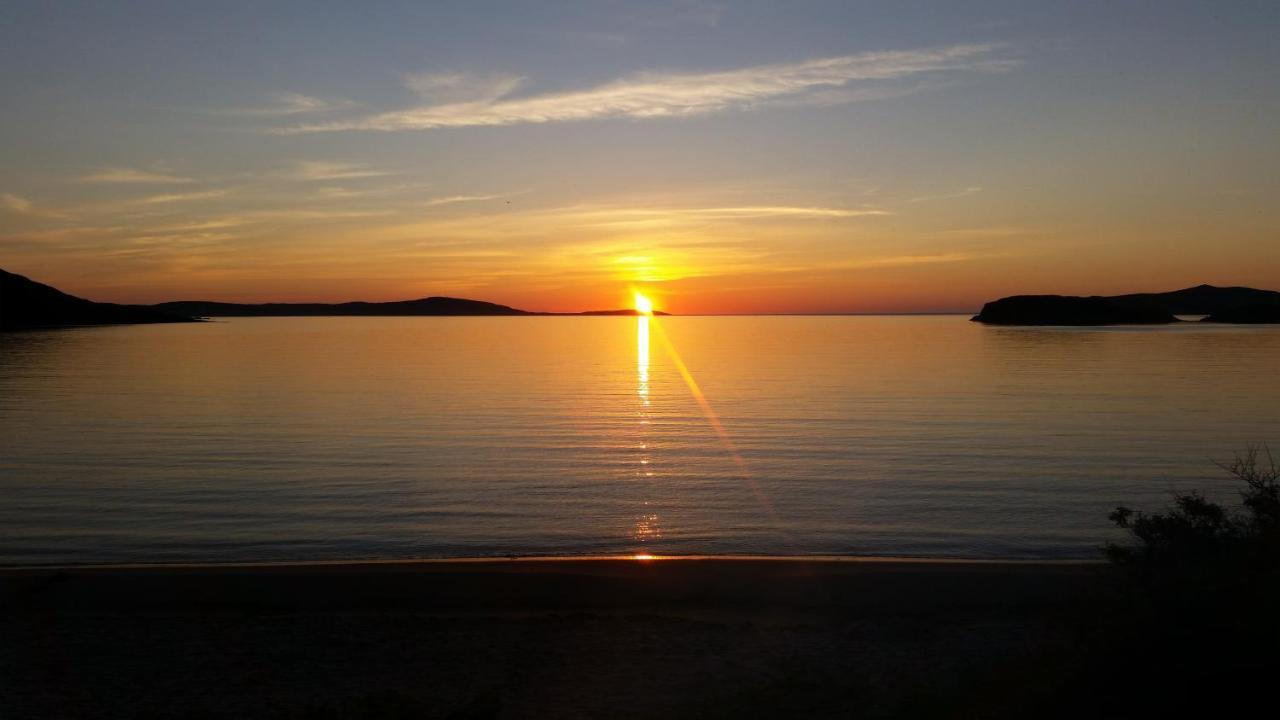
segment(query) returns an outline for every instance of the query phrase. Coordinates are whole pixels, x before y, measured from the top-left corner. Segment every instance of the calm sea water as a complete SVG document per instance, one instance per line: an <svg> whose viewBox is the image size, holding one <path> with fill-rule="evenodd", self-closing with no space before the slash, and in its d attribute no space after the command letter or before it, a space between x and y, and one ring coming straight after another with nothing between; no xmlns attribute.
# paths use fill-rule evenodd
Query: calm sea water
<svg viewBox="0 0 1280 720"><path fill-rule="evenodd" d="M194 562L601 553L844 554L1022 558L1087 558L1114 535L1105 516L1118 503L1163 507L1172 490L1198 488L1229 501L1235 487L1215 465L1249 443L1280 442L1280 327L1187 326L1133 329L985 328L958 316L868 317L478 318L258 318L193 325L94 328L0 335L0 563Z"/></svg>

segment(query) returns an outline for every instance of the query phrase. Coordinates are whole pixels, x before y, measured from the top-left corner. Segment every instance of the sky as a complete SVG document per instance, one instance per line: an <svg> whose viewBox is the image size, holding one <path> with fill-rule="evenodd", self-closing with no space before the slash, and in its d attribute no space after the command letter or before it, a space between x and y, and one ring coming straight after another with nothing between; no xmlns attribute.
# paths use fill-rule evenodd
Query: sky
<svg viewBox="0 0 1280 720"><path fill-rule="evenodd" d="M627 306L634 286L675 313L965 312L999 296L1027 293L1101 294L1169 290L1201 283L1280 287L1280 2L709 2L342 2L88 3L7 1L0 12L0 267L101 302L383 300L443 295L481 299L533 310L566 311Z"/></svg>

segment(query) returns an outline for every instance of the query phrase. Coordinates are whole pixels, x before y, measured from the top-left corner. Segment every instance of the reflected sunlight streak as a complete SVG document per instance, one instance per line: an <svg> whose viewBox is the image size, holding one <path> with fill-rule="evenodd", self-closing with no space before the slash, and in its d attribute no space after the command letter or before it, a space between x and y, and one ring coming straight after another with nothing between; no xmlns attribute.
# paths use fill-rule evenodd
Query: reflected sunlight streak
<svg viewBox="0 0 1280 720"><path fill-rule="evenodd" d="M647 408L649 404L649 378L650 356L650 330L649 325L650 317L641 315L637 320L637 393Z"/></svg>
<svg viewBox="0 0 1280 720"><path fill-rule="evenodd" d="M642 315L637 318L637 392L641 405L638 415L639 448L640 452L639 465L636 471L637 479L641 481L651 481L654 474L650 467L649 446L647 437L650 420L648 414L650 402L649 392L650 344L649 319L648 315ZM660 519L656 513L646 512L637 517L632 535L636 541L643 544L662 537ZM644 554L636 555L637 559L647 559L653 556ZM645 507L650 505L649 501L645 501Z"/></svg>
<svg viewBox="0 0 1280 720"><path fill-rule="evenodd" d="M653 323L657 336L683 379L707 420L732 458L743 480L755 498L768 513L779 531L786 534L780 519L770 499L755 480L727 431L674 346L655 317Z"/></svg>

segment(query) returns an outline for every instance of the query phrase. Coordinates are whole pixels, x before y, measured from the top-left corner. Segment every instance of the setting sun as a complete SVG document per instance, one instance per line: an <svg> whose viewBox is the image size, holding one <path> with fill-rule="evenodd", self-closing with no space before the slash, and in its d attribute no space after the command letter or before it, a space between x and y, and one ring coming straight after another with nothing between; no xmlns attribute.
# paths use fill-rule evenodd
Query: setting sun
<svg viewBox="0 0 1280 720"><path fill-rule="evenodd" d="M647 315L652 315L654 310L652 300L637 292L634 295L634 307L639 313Z"/></svg>

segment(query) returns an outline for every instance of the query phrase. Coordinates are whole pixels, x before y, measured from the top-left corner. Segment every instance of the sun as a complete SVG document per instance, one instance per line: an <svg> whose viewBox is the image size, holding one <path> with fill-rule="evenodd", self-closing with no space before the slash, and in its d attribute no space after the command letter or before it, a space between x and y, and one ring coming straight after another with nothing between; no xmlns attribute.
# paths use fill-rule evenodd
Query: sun
<svg viewBox="0 0 1280 720"><path fill-rule="evenodd" d="M653 304L651 300L638 292L634 292L634 309L641 314L648 315L653 315Z"/></svg>

